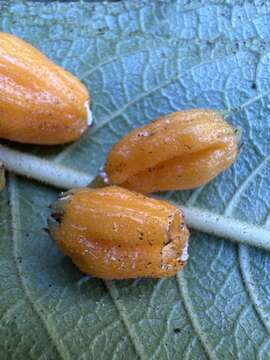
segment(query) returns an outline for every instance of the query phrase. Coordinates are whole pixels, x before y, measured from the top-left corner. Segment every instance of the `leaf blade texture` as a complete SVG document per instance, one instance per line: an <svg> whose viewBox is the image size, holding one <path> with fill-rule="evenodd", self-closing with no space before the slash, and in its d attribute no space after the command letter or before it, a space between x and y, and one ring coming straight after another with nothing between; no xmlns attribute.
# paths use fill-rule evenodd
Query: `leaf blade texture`
<svg viewBox="0 0 270 360"><path fill-rule="evenodd" d="M269 156L270 152L269 133L270 59L268 45L270 7L264 3L255 5L247 1L217 3L213 1L173 1L128 1L107 3L103 2L84 3L0 2L0 22L2 31L12 32L30 42L59 64L71 71L85 82L91 93L96 124L78 143L63 148L43 149L36 147L17 147L55 163L94 175L104 162L106 154L114 142L131 129L169 112L194 107L210 107L230 112L229 121L243 129L244 149L235 165L208 185L194 191L165 193L163 197L186 206L191 206L269 228L270 178ZM189 264L176 278L160 280L143 280L116 282L105 282L84 276L61 253L45 231L48 206L57 196L57 190L26 180L9 176L6 190L0 194L0 351L2 359L176 359L268 359L270 351L269 333L270 329L269 285L270 254L251 247L240 246L204 233L192 231Z"/></svg>

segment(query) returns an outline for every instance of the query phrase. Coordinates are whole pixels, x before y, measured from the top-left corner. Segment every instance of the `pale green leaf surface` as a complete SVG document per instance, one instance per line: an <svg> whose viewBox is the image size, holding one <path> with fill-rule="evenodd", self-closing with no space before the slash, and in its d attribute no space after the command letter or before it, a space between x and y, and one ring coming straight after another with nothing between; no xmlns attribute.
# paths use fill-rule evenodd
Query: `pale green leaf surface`
<svg viewBox="0 0 270 360"><path fill-rule="evenodd" d="M168 193L164 196L186 206L192 205L270 228L270 110L269 105L270 95L270 3L246 1L130 1L114 3L45 3L0 2L0 25L2 30L16 34L29 41L57 62L74 73L86 83L91 92L96 125L75 145L47 150L38 148L20 147L72 168L95 174L113 143L132 128L166 113L179 109L197 107L211 107L219 109L234 109L228 118L233 124L243 128L244 148L235 165L204 188L198 190ZM270 359L270 254L253 248L235 245L224 240L193 231L191 238L190 260L188 266L174 278L163 280L145 280L109 282L84 277L58 249L44 229L49 212L48 205L57 197L57 191L30 181L9 177L7 190L0 195L0 359L7 359L175 359Z"/></svg>

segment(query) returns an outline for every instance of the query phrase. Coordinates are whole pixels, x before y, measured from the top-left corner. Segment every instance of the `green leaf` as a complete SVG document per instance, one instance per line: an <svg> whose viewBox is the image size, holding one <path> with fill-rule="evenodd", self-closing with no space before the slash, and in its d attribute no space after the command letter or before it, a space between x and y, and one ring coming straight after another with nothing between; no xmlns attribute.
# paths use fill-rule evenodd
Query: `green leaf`
<svg viewBox="0 0 270 360"><path fill-rule="evenodd" d="M0 160L0 192L4 189L5 185L5 169L2 162Z"/></svg>
<svg viewBox="0 0 270 360"><path fill-rule="evenodd" d="M169 112L184 108L209 107L229 111L228 120L243 129L244 148L235 165L206 186L198 190L168 193L163 196L189 209L194 207L218 216L226 215L240 221L270 229L270 130L270 79L269 30L270 8L269 2L231 1L131 1L84 3L0 2L0 22L2 31L13 33L29 41L55 61L74 73L86 83L91 92L96 126L77 143L63 148L18 147L24 150L72 170L95 175L112 144L131 129ZM84 276L60 251L44 229L49 211L48 206L57 196L56 190L31 181L9 176L6 190L0 194L0 359L147 359L269 359L270 347L270 254L252 247L240 246L205 233L192 230L190 244L190 259L186 268L174 278L158 280L140 279L133 281L106 282Z"/></svg>

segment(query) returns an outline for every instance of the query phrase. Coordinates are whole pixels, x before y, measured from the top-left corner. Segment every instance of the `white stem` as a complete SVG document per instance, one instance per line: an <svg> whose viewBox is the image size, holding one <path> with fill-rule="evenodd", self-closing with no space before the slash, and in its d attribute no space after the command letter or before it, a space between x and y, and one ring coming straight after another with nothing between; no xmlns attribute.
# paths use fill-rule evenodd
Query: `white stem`
<svg viewBox="0 0 270 360"><path fill-rule="evenodd" d="M93 179L91 175L68 168L62 165L55 164L51 161L46 160L36 156L17 151L3 145L0 145L0 159L4 164L5 168L10 171L42 182L59 188L68 189L87 186Z"/></svg>
<svg viewBox="0 0 270 360"><path fill-rule="evenodd" d="M38 157L13 150L0 144L0 158L8 170L24 176L29 177L59 188L67 189L87 186L94 178L94 176L72 169L66 167ZM184 213L187 225L191 228L218 236L236 242L254 246L270 251L270 230L263 226L259 226L236 220L230 217L213 213L207 210L202 209L190 206L180 206Z"/></svg>
<svg viewBox="0 0 270 360"><path fill-rule="evenodd" d="M188 226L197 230L215 235L219 237L230 239L232 241L261 248L270 251L270 230L263 226L259 226L236 220L230 217L216 214L209 211L193 207L180 206L184 213Z"/></svg>

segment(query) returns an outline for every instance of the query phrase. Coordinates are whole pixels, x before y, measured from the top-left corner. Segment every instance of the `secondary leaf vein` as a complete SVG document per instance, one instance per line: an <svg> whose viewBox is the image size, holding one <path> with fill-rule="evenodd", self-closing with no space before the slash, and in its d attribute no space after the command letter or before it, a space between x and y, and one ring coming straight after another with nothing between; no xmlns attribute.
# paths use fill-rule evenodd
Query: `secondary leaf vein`
<svg viewBox="0 0 270 360"><path fill-rule="evenodd" d="M14 177L10 175L9 180L9 184L8 188L10 199L10 204L12 224L15 224L11 227L12 229L12 241L13 257L16 268L17 274L22 288L26 298L34 312L40 320L50 340L59 356L60 359L66 360L68 354L67 349L60 349L59 343L55 341L54 337L45 320L34 301L31 299L31 295L29 293L23 277L21 273L20 266L17 260L16 252L18 251L17 246L17 241L20 233L19 229L20 225L20 211L18 207L16 196L16 186Z"/></svg>
<svg viewBox="0 0 270 360"><path fill-rule="evenodd" d="M120 304L119 303L115 297L114 292L114 286L112 282L107 281L103 280L104 284L119 314L119 316L123 324L127 331L127 333L130 339L136 354L140 360L148 360L148 356L146 355L141 343L138 338L136 334L131 332L130 324L129 323L126 315L124 311L120 308Z"/></svg>

